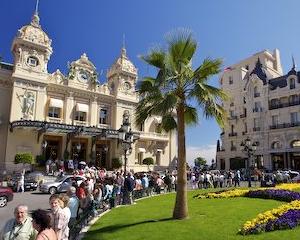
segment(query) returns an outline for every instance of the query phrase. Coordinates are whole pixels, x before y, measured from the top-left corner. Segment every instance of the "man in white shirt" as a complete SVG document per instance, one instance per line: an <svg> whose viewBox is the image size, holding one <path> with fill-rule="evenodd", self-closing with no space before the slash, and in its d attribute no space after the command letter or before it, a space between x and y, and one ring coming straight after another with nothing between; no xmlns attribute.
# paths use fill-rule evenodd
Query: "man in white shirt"
<svg viewBox="0 0 300 240"><path fill-rule="evenodd" d="M33 228L31 219L28 215L28 207L24 205L20 205L15 208L14 212L15 218L9 220L5 225L0 234L0 240L34 240L36 236L37 233L35 229Z"/></svg>

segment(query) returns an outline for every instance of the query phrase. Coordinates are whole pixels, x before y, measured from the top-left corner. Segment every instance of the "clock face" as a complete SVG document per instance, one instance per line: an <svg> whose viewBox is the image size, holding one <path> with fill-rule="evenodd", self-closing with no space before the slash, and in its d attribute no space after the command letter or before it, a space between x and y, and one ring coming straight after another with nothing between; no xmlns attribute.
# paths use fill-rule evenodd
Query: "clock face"
<svg viewBox="0 0 300 240"><path fill-rule="evenodd" d="M124 88L125 90L129 90L131 87L130 83L129 82L125 82L124 84Z"/></svg>
<svg viewBox="0 0 300 240"><path fill-rule="evenodd" d="M81 81L85 82L89 80L89 73L87 71L81 70L79 74L79 77Z"/></svg>

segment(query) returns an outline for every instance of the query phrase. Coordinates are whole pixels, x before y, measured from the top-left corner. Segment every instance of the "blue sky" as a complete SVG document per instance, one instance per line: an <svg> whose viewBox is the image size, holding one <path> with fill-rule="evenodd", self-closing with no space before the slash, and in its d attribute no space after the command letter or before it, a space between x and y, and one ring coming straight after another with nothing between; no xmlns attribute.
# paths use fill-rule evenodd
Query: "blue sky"
<svg viewBox="0 0 300 240"><path fill-rule="evenodd" d="M92 0L40 0L39 12L42 27L53 41L52 45L54 52L49 63L49 73L59 69L63 72L67 72L67 62L78 59L82 53L86 52L88 56L96 66L99 72L107 70L119 55L122 44L123 35L125 33L127 53L132 62L138 67L140 78L153 72L137 57L142 54L146 54L151 47L164 43L164 35L171 30L180 27L188 28L193 31L199 47L193 63L198 66L205 57L218 58L223 58L225 67L264 49L272 50L277 47L280 51L284 72L288 71L291 66L291 56L294 55L296 62L300 62L300 37L299 16L300 2L296 0L212 0L208 1L192 0L154 0L150 1L134 0L112 0L108 1ZM13 38L20 27L30 22L35 6L36 0L1 0L0 11L0 54L5 62L12 62L12 57L10 49ZM213 120L208 121L201 118L199 125L187 128L187 157L190 162L199 155L203 156L208 160L214 158L216 142L219 136L220 130ZM218 75L210 80L211 85L218 86ZM100 78L105 82L105 73Z"/></svg>

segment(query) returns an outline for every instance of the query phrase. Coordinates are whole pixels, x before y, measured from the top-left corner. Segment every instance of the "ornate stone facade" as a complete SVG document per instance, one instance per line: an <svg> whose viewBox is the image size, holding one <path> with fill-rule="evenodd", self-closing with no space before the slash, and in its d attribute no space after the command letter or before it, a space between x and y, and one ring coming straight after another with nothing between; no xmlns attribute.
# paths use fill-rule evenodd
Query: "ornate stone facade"
<svg viewBox="0 0 300 240"><path fill-rule="evenodd" d="M147 157L153 157L155 163L154 168L160 169L169 167L175 160L177 152L175 132L167 133L158 133L155 126L159 124L154 117L148 119L143 125L138 127L134 126L135 116L135 109L139 98L135 87L137 80L137 69L127 56L126 49L122 47L120 56L108 71L106 83L100 85L96 68L85 53L77 60L70 63L68 74L64 75L59 69L49 74L47 65L52 53L51 40L41 27L39 16L35 13L30 24L21 28L14 39L11 47L14 58L14 64L0 63L0 101L5 104L0 105L0 135L5 137L0 139L0 168L5 168L11 170L15 168L14 161L15 154L19 152L31 152L34 156L43 155L47 158L53 158L63 159L72 158L81 161L92 162L99 167L112 168L112 158L123 158L123 152L117 138L117 134L122 122L123 113L128 112L132 130L141 137L133 145L132 153L128 157L128 169L139 170L148 170L148 166L142 165L142 160ZM46 146L45 150L41 146Z"/></svg>
<svg viewBox="0 0 300 240"><path fill-rule="evenodd" d="M226 69L220 78L220 82L223 90L230 94L230 100L224 103L228 116L228 122L221 135L221 143L217 153L217 167L220 169L234 169L245 168L247 163L245 153L241 152L240 145L242 141L249 137L252 142L258 145L254 158L250 164L253 166L262 167L275 170L288 168L293 169L300 170L300 97L299 93L300 85L300 73L296 71L294 62L291 70L287 74L283 74L280 59L279 51L277 49L272 52L265 50L237 63Z"/></svg>

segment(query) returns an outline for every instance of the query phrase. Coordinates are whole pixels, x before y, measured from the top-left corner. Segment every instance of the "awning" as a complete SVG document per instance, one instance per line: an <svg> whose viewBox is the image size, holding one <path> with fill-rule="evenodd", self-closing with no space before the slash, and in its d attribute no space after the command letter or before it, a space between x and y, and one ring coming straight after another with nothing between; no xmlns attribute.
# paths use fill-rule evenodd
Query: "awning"
<svg viewBox="0 0 300 240"><path fill-rule="evenodd" d="M76 106L76 111L80 112L84 112L88 113L89 109L89 105L80 103L77 103Z"/></svg>
<svg viewBox="0 0 300 240"><path fill-rule="evenodd" d="M50 98L49 107L61 108L62 110L63 106L63 102L64 104L63 100L60 99Z"/></svg>
<svg viewBox="0 0 300 240"><path fill-rule="evenodd" d="M141 153L141 152L144 153L146 152L145 148L138 148L138 152Z"/></svg>
<svg viewBox="0 0 300 240"><path fill-rule="evenodd" d="M158 152L162 152L164 150L160 149L155 150Z"/></svg>

